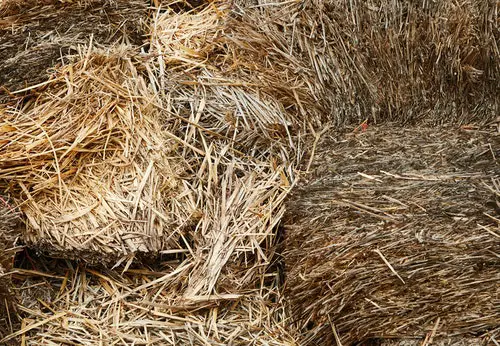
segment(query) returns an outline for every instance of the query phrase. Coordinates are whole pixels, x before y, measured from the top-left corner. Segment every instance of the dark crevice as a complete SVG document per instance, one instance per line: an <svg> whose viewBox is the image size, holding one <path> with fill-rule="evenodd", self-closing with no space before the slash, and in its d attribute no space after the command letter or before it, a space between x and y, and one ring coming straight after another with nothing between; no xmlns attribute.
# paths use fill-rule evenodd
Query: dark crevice
<svg viewBox="0 0 500 346"><path fill-rule="evenodd" d="M150 1L151 6L158 9L161 13L162 12L170 10L177 14L183 13L196 10L200 10L210 5L210 2L206 0L180 0L176 2L171 2L165 5L162 4L162 1L156 0Z"/></svg>

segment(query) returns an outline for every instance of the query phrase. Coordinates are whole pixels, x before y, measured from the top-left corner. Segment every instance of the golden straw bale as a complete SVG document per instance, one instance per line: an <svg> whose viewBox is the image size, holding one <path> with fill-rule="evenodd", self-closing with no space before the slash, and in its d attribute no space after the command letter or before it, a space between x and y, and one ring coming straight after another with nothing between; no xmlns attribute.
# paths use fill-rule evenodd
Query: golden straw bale
<svg viewBox="0 0 500 346"><path fill-rule="evenodd" d="M180 175L184 169L184 163L169 156L174 144L163 133L154 96L127 51L93 52L89 50L75 62L59 69L51 82L35 100L22 108L6 110L0 122L0 177L17 194L16 199L27 219L24 240L29 245L56 255L71 258L82 258L91 262L104 259L118 259L139 252L158 252L165 249L184 251L181 238L182 224L190 208L189 194L182 195L183 185Z"/></svg>

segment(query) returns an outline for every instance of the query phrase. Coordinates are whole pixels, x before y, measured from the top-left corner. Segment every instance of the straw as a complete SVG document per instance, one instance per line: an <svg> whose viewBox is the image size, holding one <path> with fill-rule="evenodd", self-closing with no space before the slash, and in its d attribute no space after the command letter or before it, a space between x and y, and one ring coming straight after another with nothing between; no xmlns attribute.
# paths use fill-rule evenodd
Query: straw
<svg viewBox="0 0 500 346"><path fill-rule="evenodd" d="M35 104L28 104L27 109L7 110L13 120L23 125L23 114L44 114L45 134L31 126L32 132L16 128L15 133L31 133L20 137L31 144L33 135L41 139L28 158L25 143L8 137L12 155L4 161L4 178L19 182L20 203L27 216L30 231L25 234L31 245L49 254L89 261L93 258L120 258L114 270L98 267L92 272L96 279L83 278L82 268L59 284L51 282L43 286L53 288L42 295L44 304L32 299L39 293L27 291L19 307L27 333L20 336L30 343L47 343L65 339L82 345L108 342L222 344L294 344L294 332L285 330L286 317L277 285L274 250L277 227L284 212L284 200L296 181L295 170L302 158L308 126L317 122L317 107L306 82L292 73L301 63L286 54L281 37L262 32L248 24L236 26L235 13L224 10L224 4L212 3L189 12L181 12L172 4L158 11L151 26L150 54L129 62L122 51L116 55L87 54L59 72L54 84L42 90ZM165 189L158 200L168 205L165 224L156 234L137 238L148 246L159 236L181 243L180 247L165 241L158 248L150 246L134 262L127 256L143 250L108 246L110 241L121 242L124 237L108 231L104 226L90 228L91 215L103 215L95 201L88 201L90 196L108 184L97 185L96 181L108 183L106 169L98 170L100 161L107 170L116 151L137 152L134 162L145 172L151 167L141 153L160 157L161 148L166 151L164 165L171 168L172 188ZM120 127L118 114L113 127L96 115L110 113L106 102L123 103L141 117ZM157 264L162 254L183 259L167 270L158 272L142 267L137 260L147 258ZM69 205L66 213L60 213L59 196L75 183L87 167L89 171L68 200L77 199L82 206ZM122 132L142 132L142 142L150 141L155 152L144 150L132 140L124 142ZM44 196L47 188L57 207L44 209L37 199ZM59 121L65 121L61 114L71 115L73 128L48 121L55 112ZM137 178L137 190L157 191L147 184L142 188L143 178ZM21 285L38 285L21 276L16 278ZM33 232L36 224L50 224L42 231ZM49 292L66 292L66 287L72 291L59 298ZM142 87L141 77L149 77L147 90ZM116 203L109 208L118 211L126 207ZM242 41L243 37L253 38L251 46ZM57 319L49 319L60 312L68 313ZM112 224L110 230L128 231ZM99 131L90 132L95 123L100 125ZM93 95L99 95L98 102L90 103ZM42 243L50 235L51 242Z"/></svg>
<svg viewBox="0 0 500 346"><path fill-rule="evenodd" d="M499 110L498 96L500 81L498 34L498 4L494 1L425 1L411 2L384 0L380 1L331 1L319 0L293 1L284 0L280 1L235 1L240 11L253 19L256 27L286 36L288 44L287 51L313 72L309 74L309 84L315 88L319 104L323 106L331 120L338 125L360 123L367 118L372 122L394 121L401 123L413 123L424 122L435 124L454 123L486 123L496 118Z"/></svg>
<svg viewBox="0 0 500 346"><path fill-rule="evenodd" d="M19 214L14 208L8 198L0 195L0 338L13 331L17 321L15 317L15 303L14 293L12 289L11 277L11 273L14 262L14 256L19 249L16 244L19 234Z"/></svg>
<svg viewBox="0 0 500 346"><path fill-rule="evenodd" d="M292 72L301 68L301 63L286 52L286 37L263 30L231 8L227 1L215 1L185 12L178 12L173 4L167 4L154 17L151 26L151 53L155 60L151 80L158 92L170 132L183 140L178 152L189 164L193 173L188 179L200 217L193 230L191 252L194 265L187 285L186 296L210 296L222 290L237 294L249 287L262 276L271 259L267 253L275 242L277 226L284 212L283 202L296 180L295 170L301 161L310 125L317 124L320 117L311 89L305 81L306 77Z"/></svg>
<svg viewBox="0 0 500 346"><path fill-rule="evenodd" d="M141 24L144 2L78 2L74 5L50 4L61 13L91 16L89 31L80 19L60 42L62 63L42 78L23 80L0 111L0 186L11 193L24 215L27 230L22 234L30 249L16 260L14 286L20 297L16 313L22 324L2 341L24 344L103 344L242 345L348 344L371 337L422 336L425 344L448 332L495 332L498 307L495 292L498 216L481 207L498 188L496 172L497 137L484 133L460 133L439 129L383 128L370 138L373 123L396 120L399 125L411 122L488 123L497 129L498 57L494 25L498 17L493 4L445 1L438 3L295 1L152 1L147 26ZM299 181L301 167L325 177L307 193L310 184L300 188L288 204L288 215L304 218L289 225L286 245L279 225L286 214L286 199ZM409 220L422 221L423 229L441 236L436 240L426 233L416 235L434 245L422 250L410 228L390 228ZM47 8L35 8L18 15L30 28ZM341 124L358 125L352 133L336 142L328 139ZM447 265L436 277L430 275L430 289L419 275L433 273L441 262ZM118 46L110 35L126 21L116 38L134 36ZM101 26L100 3L107 17L116 9L117 16ZM426 202L452 213L440 219ZM413 285L423 288L412 296L397 289ZM286 302L282 292L284 259L290 271L286 273ZM405 260L421 270L410 276ZM402 160L412 168L411 175L397 165ZM41 56L29 52L10 61ZM144 31L147 43L137 50L143 39L134 35ZM453 238L455 227L467 249ZM373 186L381 187L380 196L372 196ZM440 290L450 304L440 305ZM330 225L341 234L332 239ZM357 299L365 287L372 293ZM431 157L423 165L417 156ZM338 259L329 256L339 247ZM381 286L374 285L373 275L380 280ZM415 257L419 251L431 259Z"/></svg>
<svg viewBox="0 0 500 346"><path fill-rule="evenodd" d="M427 334L438 337L484 333L497 331L500 317L499 284L500 280L498 234L499 229L498 186L500 167L492 149L500 146L500 133L487 130L462 130L455 128L402 127L388 124L380 127L372 126L362 133L332 133L321 141L308 181L300 186L288 201L285 230L287 237L284 255L286 264L286 297L289 302L294 322L302 330L301 345L333 344L338 337L345 346L370 338L425 338Z"/></svg>
<svg viewBox="0 0 500 346"><path fill-rule="evenodd" d="M180 176L185 168L182 162L168 156L175 143L162 135L158 108L154 106L154 96L140 75L126 49L118 47L112 52L85 50L75 62L59 69L45 92L32 103L21 109L6 109L1 121L0 177L16 194L16 201L27 218L24 240L28 245L58 256L84 259L90 262L116 260L140 252L157 252L167 249L184 249L183 241L180 237L183 223L191 212L189 195L180 196L184 188Z"/></svg>
<svg viewBox="0 0 500 346"><path fill-rule="evenodd" d="M22 338L26 345L64 343L84 345L107 344L115 342L134 343L139 345L162 344L226 345L230 344L279 345L295 345L293 336L286 331L282 322L277 321L282 311L281 305L270 303L281 299L276 289L262 287L241 297L229 297L223 294L209 299L194 298L188 299L179 296L177 287L180 279L189 274L190 266L185 262L173 261L165 262L155 269L149 267L137 266L122 274L105 269L99 271L44 257L36 257L36 264L53 269L51 277L21 271L15 274L15 282L21 299L18 311L23 327L0 342Z"/></svg>
<svg viewBox="0 0 500 346"><path fill-rule="evenodd" d="M100 0L57 1L7 0L0 2L0 87L4 87L12 91L43 82L50 76L52 67L68 62L66 55L75 53L78 45L87 45L91 41L100 44L110 46L118 42L125 44L140 46L143 42L142 33L143 23L147 17L147 10L145 1L122 1Z"/></svg>

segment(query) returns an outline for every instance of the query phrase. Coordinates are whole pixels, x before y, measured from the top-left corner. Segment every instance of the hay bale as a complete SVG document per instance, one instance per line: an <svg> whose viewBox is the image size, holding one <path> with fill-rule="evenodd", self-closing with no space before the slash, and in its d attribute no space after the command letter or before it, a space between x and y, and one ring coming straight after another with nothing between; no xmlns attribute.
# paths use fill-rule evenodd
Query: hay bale
<svg viewBox="0 0 500 346"><path fill-rule="evenodd" d="M12 290L12 285L10 275L14 262L14 257L17 250L16 245L17 239L19 235L18 222L19 224L19 218L18 214L8 202L6 198L0 196L0 338L2 338L11 331L12 325L15 321L15 316L14 296Z"/></svg>
<svg viewBox="0 0 500 346"><path fill-rule="evenodd" d="M404 128L388 125L383 127L358 128L355 132L329 136L320 142L310 178L294 194L287 203L285 260L286 266L286 294L294 321L303 331L303 345L334 344L337 338L346 345L372 338L426 337L427 332L437 336L484 332L498 328L500 318L499 205L500 167L499 162L500 132L438 128Z"/></svg>
<svg viewBox="0 0 500 346"><path fill-rule="evenodd" d="M8 0L0 2L0 86L13 91L46 81L50 74L50 69L58 64L67 62L66 55L73 54L79 45L87 45L91 40L96 43L108 46L120 42L136 45L142 45L142 23L147 17L147 5L145 1L123 1L101 0L79 1L62 1L50 0L41 2L30 0Z"/></svg>
<svg viewBox="0 0 500 346"><path fill-rule="evenodd" d="M332 120L339 124L359 123L367 118L376 122L384 121L445 123L450 122L487 122L497 116L500 106L498 95L500 91L500 67L498 2L494 0L482 1L403 1L381 0L359 1L311 0L293 2L285 1L254 1L242 0L236 2L244 13L253 18L258 27L284 34L288 39L287 51L307 66L306 70L312 70L310 83L317 91L319 102L326 110Z"/></svg>
<svg viewBox="0 0 500 346"><path fill-rule="evenodd" d="M88 50L73 63L58 69L51 82L35 101L26 105L21 109L5 109L0 123L0 179L11 189L27 220L23 237L27 245L57 256L83 259L90 262L115 260L138 253L157 253L162 250L183 251L185 246L181 237L182 223L187 217L191 202L188 195L180 196L184 188L180 176L185 168L184 163L169 156L174 144L163 132L154 97L128 51L116 49L109 52Z"/></svg>

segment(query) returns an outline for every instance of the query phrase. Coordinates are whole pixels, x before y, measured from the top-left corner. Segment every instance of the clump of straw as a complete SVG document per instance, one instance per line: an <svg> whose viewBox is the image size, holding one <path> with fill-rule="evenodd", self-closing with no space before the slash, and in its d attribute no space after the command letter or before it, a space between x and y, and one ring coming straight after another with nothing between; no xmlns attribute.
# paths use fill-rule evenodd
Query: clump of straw
<svg viewBox="0 0 500 346"><path fill-rule="evenodd" d="M28 111L42 105L65 99L78 75L84 82L89 74L94 77L88 84L105 85L91 95L118 95L113 101L122 102L142 116L132 125L135 131L146 129L141 142L156 150L145 150L134 140L127 141L117 148L113 147L123 130L131 138L133 133L101 121L90 122L104 125L104 135L86 142L76 135L54 156L51 144L35 151L52 158L49 166L33 167L32 160L12 162L7 157L5 179L16 177L24 184L24 172L37 172L36 179L52 171L51 197L65 191L74 178L54 166L76 161L76 172L86 171L90 156L95 177L109 177L103 170L95 171L93 166L107 160L124 147L137 154L133 163L144 172L142 152L161 158L161 147L167 151L165 167L171 167L172 185L163 189L162 200L169 208L162 214L177 221L174 233L168 233L171 227L163 227L163 235L169 241L178 239L181 247L175 247L165 241L160 254L182 253L182 261L170 262L160 270L147 269L128 262L123 273L101 268L90 271L81 267L42 273L50 279L43 294L30 287L39 287L30 280L41 273L19 271L16 277L27 289L19 308L21 317L25 317L25 327L9 338L21 337L33 344L65 339L84 344L122 340L133 343L253 344L294 345L295 334L285 330L286 317L277 286L278 274L270 269L274 261L277 227L284 212L284 200L296 181L295 170L302 158L305 140L310 128L318 124L318 106L312 89L299 71L304 69L300 61L288 54L285 36L259 29L252 20L222 1L208 3L185 13L172 3L158 11L152 22L149 55L154 62L120 60L126 66L142 66L138 72L106 78L110 65L94 71L91 55L80 64L63 70L61 96L49 88L40 95L38 104L26 106ZM117 232L100 227L106 238L98 232L85 246L121 254L119 246L106 248L102 244ZM65 226L91 221L96 210L92 203L84 212L66 220ZM100 100L84 109L86 114L109 114L108 108L102 107L109 99ZM117 236L112 240L121 241L135 236L143 242L156 239L143 231L126 234L124 238ZM143 125L150 113L157 114L162 126ZM129 201L120 196L121 204L111 206L111 211L127 208ZM89 192L94 180L86 179L77 187ZM19 183L23 205L33 204ZM143 89L141 79L146 74L150 80L148 92ZM152 198L146 194L138 205L148 207ZM60 228L52 236L62 235L67 248L66 229ZM89 259L85 252L72 251L75 257ZM45 180L26 189L31 193L44 184ZM75 150L82 160L67 159ZM9 110L13 117L27 112ZM75 191L67 201L83 195ZM125 99L121 97L123 89L130 90ZM153 191L148 180L144 192ZM61 245L58 253L69 258ZM83 142L93 149L83 152ZM70 102L79 107L86 102ZM160 147L155 141L157 137L162 139ZM75 205L69 205L68 211L77 209Z"/></svg>
<svg viewBox="0 0 500 346"><path fill-rule="evenodd" d="M93 262L99 259L117 259L139 252L158 252L165 249L182 251L184 246L181 239L182 220L188 218L190 201L187 195L181 196L183 162L169 157L174 143L163 135L154 97L127 51L109 53L89 50L75 62L59 69L45 91L24 108L6 110L0 122L0 176L17 195L16 200L26 217L26 230L23 235L27 244L56 255L71 258L79 257Z"/></svg>
<svg viewBox="0 0 500 346"><path fill-rule="evenodd" d="M317 122L317 110L311 90L301 75L294 75L292 71L301 70L301 63L287 53L284 36L258 29L251 20L237 11L226 1L215 1L189 11L179 13L169 6L158 12L151 26L151 53L155 58L153 75L163 108L167 110L167 128L184 142L179 151L192 168L192 175L187 179L196 198L200 218L193 232L193 271L187 284L186 295L210 295L227 290L237 293L247 289L265 273L265 269L272 259L266 252L274 245L277 226L284 212L283 201L295 182L295 169L302 157L304 137L310 125Z"/></svg>

